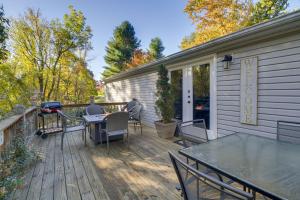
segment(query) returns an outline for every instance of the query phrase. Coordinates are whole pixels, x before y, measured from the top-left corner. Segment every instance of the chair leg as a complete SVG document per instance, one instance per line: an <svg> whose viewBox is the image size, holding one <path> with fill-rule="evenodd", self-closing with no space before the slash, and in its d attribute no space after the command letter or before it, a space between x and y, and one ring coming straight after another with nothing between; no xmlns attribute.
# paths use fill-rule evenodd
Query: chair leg
<svg viewBox="0 0 300 200"><path fill-rule="evenodd" d="M127 129L127 147L129 147L129 134Z"/></svg>
<svg viewBox="0 0 300 200"><path fill-rule="evenodd" d="M107 135L106 139L107 137L107 142L106 140L107 144L107 154L109 154L109 136Z"/></svg>
<svg viewBox="0 0 300 200"><path fill-rule="evenodd" d="M63 152L63 144L64 134L66 133L62 132L61 141L61 149Z"/></svg>
<svg viewBox="0 0 300 200"><path fill-rule="evenodd" d="M86 140L86 127L84 130L84 137L85 147L87 145Z"/></svg>

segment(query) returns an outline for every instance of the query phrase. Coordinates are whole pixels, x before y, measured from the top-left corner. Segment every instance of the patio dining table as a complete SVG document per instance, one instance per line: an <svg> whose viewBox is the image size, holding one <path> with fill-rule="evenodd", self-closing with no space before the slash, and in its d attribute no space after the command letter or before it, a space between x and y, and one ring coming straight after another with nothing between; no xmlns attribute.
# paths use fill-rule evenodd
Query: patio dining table
<svg viewBox="0 0 300 200"><path fill-rule="evenodd" d="M214 170L218 173L227 177L243 185L272 199L289 199L291 200L300 199L300 145L283 142L276 140L243 133L238 133L227 136L202 144L197 145L180 150L179 153L201 164Z"/></svg>
<svg viewBox="0 0 300 200"><path fill-rule="evenodd" d="M90 139L92 139L93 140L95 144L102 143L105 139L106 141L106 137L102 136L104 135L103 132L101 125L106 116L106 114L99 114L95 115L84 115L83 118L84 119L86 124L89 125L90 125L89 131Z"/></svg>
<svg viewBox="0 0 300 200"><path fill-rule="evenodd" d="M103 126L106 126L102 123L107 115L108 114L98 114L96 115L83 115L83 119L84 119L86 124L89 125L91 125L90 132L90 137L94 142L96 144L103 143L101 142L106 142L107 138L106 139L106 134ZM114 137L110 137L110 141L113 140L117 140L122 139L122 136L112 136Z"/></svg>
<svg viewBox="0 0 300 200"><path fill-rule="evenodd" d="M100 114L96 115L84 115L83 118L86 122L87 123L101 123L107 115L105 114Z"/></svg>

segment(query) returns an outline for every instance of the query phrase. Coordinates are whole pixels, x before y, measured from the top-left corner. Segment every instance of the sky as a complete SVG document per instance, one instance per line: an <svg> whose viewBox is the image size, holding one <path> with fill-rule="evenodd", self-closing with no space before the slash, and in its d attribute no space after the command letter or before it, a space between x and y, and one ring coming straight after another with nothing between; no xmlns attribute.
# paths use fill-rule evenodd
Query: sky
<svg viewBox="0 0 300 200"><path fill-rule="evenodd" d="M58 18L62 18L65 13L68 13L68 6L72 5L77 9L83 12L87 20L87 24L91 27L93 32L92 43L93 49L88 56L88 68L93 71L96 80L101 79L100 75L105 65L104 57L105 53L105 47L108 41L112 36L114 28L119 25L126 19L135 27L136 36L141 40L141 48L147 49L151 39L155 37L160 37L165 47L164 55L168 55L180 51L179 45L183 37L189 35L195 28L191 21L183 11L188 0L1 0L0 5L3 4L6 16L11 17L17 17L23 14L29 8L39 8L45 18L49 19ZM300 0L289 0L289 10L300 9Z"/></svg>

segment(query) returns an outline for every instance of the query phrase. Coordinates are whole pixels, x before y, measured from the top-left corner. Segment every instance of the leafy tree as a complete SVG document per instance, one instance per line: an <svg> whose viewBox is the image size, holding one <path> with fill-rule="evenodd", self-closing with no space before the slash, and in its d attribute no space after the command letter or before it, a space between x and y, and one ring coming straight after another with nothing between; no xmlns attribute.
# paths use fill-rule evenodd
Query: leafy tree
<svg viewBox="0 0 300 200"><path fill-rule="evenodd" d="M164 47L162 42L160 38L157 37L152 39L149 46L148 53L150 57L150 58L155 60L156 59L162 58L164 56L162 52L163 52L165 48Z"/></svg>
<svg viewBox="0 0 300 200"><path fill-rule="evenodd" d="M271 19L278 16L284 12L288 6L288 0L260 0L253 6L252 10L252 14L250 20L247 25L252 25L258 23L263 22L267 20Z"/></svg>
<svg viewBox="0 0 300 200"><path fill-rule="evenodd" d="M164 56L162 53L164 49L164 47L160 38L157 37L152 39L149 45L149 49L146 52L141 49L136 49L134 52L132 57L130 61L127 65L127 68L132 68L148 63L152 61L163 57Z"/></svg>
<svg viewBox="0 0 300 200"><path fill-rule="evenodd" d="M86 25L86 20L82 12L76 10L71 6L69 7L70 13L64 15L63 21L56 19L49 22L48 20L42 18L39 10L29 9L24 17L14 20L11 33L14 53L14 61L22 66L22 72L26 74L31 74L28 78L27 82L31 82L39 91L42 94L41 101L48 100L59 97L53 93L60 87L61 81L62 69L65 68L64 63L69 62L66 60L76 58L75 52L87 51L91 48L90 43L90 39L92 35L90 27Z"/></svg>
<svg viewBox="0 0 300 200"><path fill-rule="evenodd" d="M149 62L149 55L146 51L145 53L142 49L139 49L135 50L132 57L130 61L127 65L127 68L133 68L144 64L148 62Z"/></svg>
<svg viewBox="0 0 300 200"><path fill-rule="evenodd" d="M25 75L18 72L18 66L17 68L15 64L5 63L2 64L0 64L0 114L0 118L6 113L13 109L16 103L21 104L28 104L29 102L29 98L28 89L31 86L27 87L24 81L23 80Z"/></svg>
<svg viewBox="0 0 300 200"><path fill-rule="evenodd" d="M140 42L135 35L134 27L127 21L125 21L115 28L113 35L113 38L109 41L107 46L106 49L106 54L104 58L108 66L107 66L102 74L103 77L108 77L121 71L124 71L128 65L128 64L131 60L134 53L138 48L140 46Z"/></svg>
<svg viewBox="0 0 300 200"><path fill-rule="evenodd" d="M190 35L184 38L181 43L181 48L186 49L213 39L239 30L242 28L258 23L262 22L275 17L279 15L287 8L288 4L288 0L260 0L255 4L248 0L220 0L216 1L206 0L189 0L184 10L192 20L196 27L196 31Z"/></svg>
<svg viewBox="0 0 300 200"><path fill-rule="evenodd" d="M238 30L243 27L246 22L248 21L250 9L250 4L245 1L219 0L217 1L205 0L189 0L184 10L192 20L196 27L196 31L189 36L184 38L181 44L181 48L185 49L221 36Z"/></svg>
<svg viewBox="0 0 300 200"><path fill-rule="evenodd" d="M4 10L2 5L0 8L0 63L2 63L2 60L6 58L7 54L6 45L6 41L8 38L8 29L9 21L4 15Z"/></svg>

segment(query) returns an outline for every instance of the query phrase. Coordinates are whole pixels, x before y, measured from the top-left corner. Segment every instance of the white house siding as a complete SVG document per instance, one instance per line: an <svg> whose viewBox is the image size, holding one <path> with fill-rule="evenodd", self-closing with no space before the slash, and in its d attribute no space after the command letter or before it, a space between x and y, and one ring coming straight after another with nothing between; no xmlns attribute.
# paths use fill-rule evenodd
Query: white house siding
<svg viewBox="0 0 300 200"><path fill-rule="evenodd" d="M298 33L287 37L282 37L279 39L256 44L242 48L218 54L217 75L217 109L218 133L220 136L236 132L241 132L260 135L275 138L277 131L277 120L295 121L300 122L300 34ZM257 56L258 60L258 121L257 126L253 125L240 124L240 59L251 56ZM225 54L229 54L233 55L233 60L229 70L224 70L221 61Z"/></svg>
<svg viewBox="0 0 300 200"><path fill-rule="evenodd" d="M106 102L112 102L129 101L133 98L137 98L143 105L142 120L143 123L150 126L154 126L154 121L157 120L157 117L154 106L155 104L155 94L156 88L155 88L157 77L157 73L152 73L148 74L142 74L137 76L129 77L126 79L115 81L116 82L107 83L105 88L106 92Z"/></svg>
<svg viewBox="0 0 300 200"><path fill-rule="evenodd" d="M217 130L219 136L230 134L234 132L241 132L275 138L277 131L277 120L283 120L300 122L300 34L296 33L284 37L254 44L224 52L217 53ZM128 101L134 97L141 101L144 107L143 117L142 118L144 123L153 126L153 123L157 118L154 107L155 97L155 84L157 77L156 72L149 74L142 74L120 80L106 84L106 95L107 101ZM241 58L251 57L256 55L258 59L258 92L257 125L248 125L240 123L240 65ZM233 56L233 61L230 66L230 70L224 70L221 61L226 53Z"/></svg>

